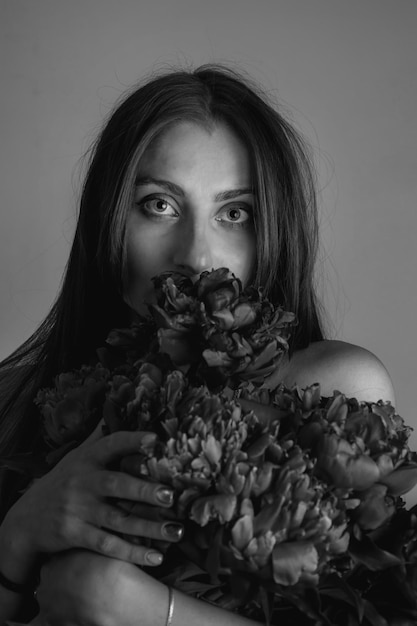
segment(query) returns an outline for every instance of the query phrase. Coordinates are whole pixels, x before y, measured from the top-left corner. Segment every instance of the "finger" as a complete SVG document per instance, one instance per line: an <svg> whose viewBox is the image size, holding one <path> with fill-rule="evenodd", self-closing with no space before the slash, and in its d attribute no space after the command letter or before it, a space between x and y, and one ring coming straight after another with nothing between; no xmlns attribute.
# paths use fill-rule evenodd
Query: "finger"
<svg viewBox="0 0 417 626"><path fill-rule="evenodd" d="M168 486L131 476L125 473L108 471L104 471L96 472L90 479L93 483L92 488L102 496L112 498L127 500L131 500L135 502L143 502L157 506L168 507L172 506L174 499L174 490Z"/></svg>
<svg viewBox="0 0 417 626"><path fill-rule="evenodd" d="M96 443L92 452L93 458L104 466L115 460L123 456L139 452L144 444L148 446L150 441L156 439L156 434L142 431L128 432L130 431L119 431L103 437Z"/></svg>
<svg viewBox="0 0 417 626"><path fill-rule="evenodd" d="M165 520L161 521L157 521L144 518L133 515L125 510L109 505L104 505L99 508L97 516L97 522L98 526L115 531L122 534L145 538L161 540L171 542L177 542L183 537L184 529L183 525L176 521Z"/></svg>
<svg viewBox="0 0 417 626"><path fill-rule="evenodd" d="M157 566L161 564L163 560L163 555L156 549L131 543L122 538L92 526L87 526L83 535L84 539L82 548L83 547L108 557L114 558L145 566Z"/></svg>

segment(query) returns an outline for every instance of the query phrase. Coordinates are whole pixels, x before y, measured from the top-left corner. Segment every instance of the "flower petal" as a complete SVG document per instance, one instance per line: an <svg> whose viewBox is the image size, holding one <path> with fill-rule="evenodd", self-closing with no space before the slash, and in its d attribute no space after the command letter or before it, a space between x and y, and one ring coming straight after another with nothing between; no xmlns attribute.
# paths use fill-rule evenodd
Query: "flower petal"
<svg viewBox="0 0 417 626"><path fill-rule="evenodd" d="M239 518L233 526L231 530L233 544L239 551L243 551L253 537L253 518L249 515L244 515Z"/></svg>
<svg viewBox="0 0 417 626"><path fill-rule="evenodd" d="M404 494L411 490L417 483L417 464L414 463L401 466L380 480L381 483L387 486L389 494L393 496L399 496Z"/></svg>
<svg viewBox="0 0 417 626"><path fill-rule="evenodd" d="M273 550L273 576L276 583L287 586L294 585L302 579L303 573L312 574L316 573L319 561L317 550L311 542L298 541L294 543L288 542L277 544Z"/></svg>
<svg viewBox="0 0 417 626"><path fill-rule="evenodd" d="M237 502L236 496L232 494L215 494L217 495L206 496L198 499L193 503L190 514L190 518L201 526L205 526L210 521L218 519L221 524L223 524L230 521L235 513Z"/></svg>

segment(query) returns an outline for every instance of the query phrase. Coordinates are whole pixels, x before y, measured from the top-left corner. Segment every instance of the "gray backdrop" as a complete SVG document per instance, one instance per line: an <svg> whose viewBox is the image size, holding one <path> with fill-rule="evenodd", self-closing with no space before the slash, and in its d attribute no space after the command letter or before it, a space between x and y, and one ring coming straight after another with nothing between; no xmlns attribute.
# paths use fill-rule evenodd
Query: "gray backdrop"
<svg viewBox="0 0 417 626"><path fill-rule="evenodd" d="M323 243L318 271L321 290L332 321L332 336L367 347L384 362L393 378L399 412L416 428L417 314L417 207L417 127L415 117L417 109L417 2L413 0L66 0L1 0L0 192L1 196L0 248L0 358L5 356L31 333L53 302L66 261L75 223L76 203L82 169L80 159L114 102L125 89L149 71L171 65L226 61L244 69L278 98L298 128L309 137L314 149L319 178Z"/></svg>

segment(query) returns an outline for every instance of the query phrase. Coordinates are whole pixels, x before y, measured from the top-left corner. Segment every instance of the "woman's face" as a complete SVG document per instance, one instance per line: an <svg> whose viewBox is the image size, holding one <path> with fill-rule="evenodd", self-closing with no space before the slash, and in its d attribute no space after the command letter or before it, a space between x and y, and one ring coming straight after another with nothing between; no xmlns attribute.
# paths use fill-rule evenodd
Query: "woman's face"
<svg viewBox="0 0 417 626"><path fill-rule="evenodd" d="M152 277L164 271L174 270L194 279L203 271L226 266L245 283L249 280L255 261L255 237L253 219L254 199L248 153L243 143L226 125L218 124L210 131L195 123L185 122L173 126L155 139L145 152L139 164L135 190L135 200L127 221L127 274L124 284L124 299L138 313L146 312L143 302L152 302Z"/></svg>

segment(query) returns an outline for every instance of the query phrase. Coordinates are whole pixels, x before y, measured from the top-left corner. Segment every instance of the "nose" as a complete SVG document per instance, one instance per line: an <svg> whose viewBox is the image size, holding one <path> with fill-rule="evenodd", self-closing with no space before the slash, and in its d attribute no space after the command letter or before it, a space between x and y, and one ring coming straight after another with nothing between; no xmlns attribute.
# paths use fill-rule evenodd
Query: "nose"
<svg viewBox="0 0 417 626"><path fill-rule="evenodd" d="M197 275L206 270L211 270L213 267L213 252L206 230L203 226L191 223L183 228L176 243L176 247L174 255L174 265L191 276Z"/></svg>

